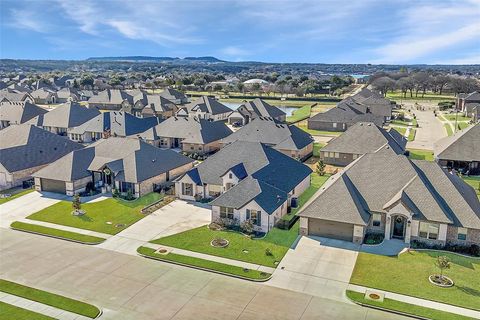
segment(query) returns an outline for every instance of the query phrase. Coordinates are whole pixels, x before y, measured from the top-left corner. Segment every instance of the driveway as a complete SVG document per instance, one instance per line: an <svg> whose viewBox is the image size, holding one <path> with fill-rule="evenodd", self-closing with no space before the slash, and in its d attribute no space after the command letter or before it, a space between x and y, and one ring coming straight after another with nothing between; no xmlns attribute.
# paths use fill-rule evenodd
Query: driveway
<svg viewBox="0 0 480 320"><path fill-rule="evenodd" d="M311 295L241 280L121 253L40 236L0 228L0 277L95 304L104 310L100 320L113 319L158 320L162 319L187 320L220 319L224 320L273 319L283 320L290 319L310 320L315 319L362 319L366 320L383 319L407 319L400 316L354 305L317 297Z"/></svg>
<svg viewBox="0 0 480 320"><path fill-rule="evenodd" d="M446 130L445 130L441 121L434 116L433 110L424 111L416 110L414 112L417 118L418 127L416 131L415 140L407 143L407 148L422 149L429 150L433 150L433 145L439 140L447 136Z"/></svg>
<svg viewBox="0 0 480 320"><path fill-rule="evenodd" d="M0 205L0 227L8 228L12 222L23 219L31 214L41 210L69 197L67 196L54 193L44 192L42 193L35 191Z"/></svg>
<svg viewBox="0 0 480 320"><path fill-rule="evenodd" d="M108 239L98 247L129 254L136 254L137 248L150 240L178 233L210 223L211 211L209 206L180 200L176 200L147 216L116 235Z"/></svg>
<svg viewBox="0 0 480 320"><path fill-rule="evenodd" d="M339 301L347 301L344 294L349 282L357 257L360 246L352 243L338 240L315 237L304 237L300 238L296 246L289 250L274 273L272 279L267 283L269 285Z"/></svg>

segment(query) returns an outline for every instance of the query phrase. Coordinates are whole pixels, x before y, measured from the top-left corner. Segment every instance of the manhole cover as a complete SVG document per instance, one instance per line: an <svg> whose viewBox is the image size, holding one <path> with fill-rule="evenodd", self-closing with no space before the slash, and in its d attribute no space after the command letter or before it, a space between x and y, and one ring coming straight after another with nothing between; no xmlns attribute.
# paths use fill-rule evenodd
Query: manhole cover
<svg viewBox="0 0 480 320"><path fill-rule="evenodd" d="M125 224L116 224L115 226L116 228L120 228L125 227Z"/></svg>

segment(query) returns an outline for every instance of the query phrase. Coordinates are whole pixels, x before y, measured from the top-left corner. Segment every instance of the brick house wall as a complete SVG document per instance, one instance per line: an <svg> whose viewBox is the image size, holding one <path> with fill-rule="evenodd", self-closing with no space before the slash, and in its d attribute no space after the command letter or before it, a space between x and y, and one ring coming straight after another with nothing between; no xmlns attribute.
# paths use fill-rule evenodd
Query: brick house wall
<svg viewBox="0 0 480 320"><path fill-rule="evenodd" d="M338 166L346 166L362 155L357 154L345 153L340 153L330 152L320 151L320 159L324 161L325 165L326 164ZM331 157L332 154L338 154L338 157ZM356 155L356 157L353 156Z"/></svg>
<svg viewBox="0 0 480 320"><path fill-rule="evenodd" d="M370 233L385 234L386 214L382 213L378 213L381 214L381 218L380 225L378 226L374 226L373 223L373 216L372 214L366 227L366 233Z"/></svg>
<svg viewBox="0 0 480 320"><path fill-rule="evenodd" d="M480 230L476 229L467 229L467 236L466 240L459 240L458 237L458 227L448 225L447 230L447 240L446 238L447 243L470 246L468 245L475 244L480 245Z"/></svg>
<svg viewBox="0 0 480 320"><path fill-rule="evenodd" d="M3 166L0 165L0 172L1 174L5 174L5 185L0 185L0 190L8 189L14 187L22 185L23 182L32 178L32 174L49 164L45 164L38 166L29 168L11 173L6 170Z"/></svg>
<svg viewBox="0 0 480 320"><path fill-rule="evenodd" d="M308 129L317 130L330 131L334 131L341 132L346 131L348 127L347 123L339 122L335 122L317 121L309 119L308 122Z"/></svg>
<svg viewBox="0 0 480 320"><path fill-rule="evenodd" d="M291 157L295 159L305 160L313 154L313 141L312 143L299 150L276 149L286 155Z"/></svg>

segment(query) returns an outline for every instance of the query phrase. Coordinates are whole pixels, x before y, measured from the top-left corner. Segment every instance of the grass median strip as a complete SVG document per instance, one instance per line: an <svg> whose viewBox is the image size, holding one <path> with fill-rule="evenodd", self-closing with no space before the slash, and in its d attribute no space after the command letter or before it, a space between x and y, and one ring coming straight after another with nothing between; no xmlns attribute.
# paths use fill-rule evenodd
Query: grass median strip
<svg viewBox="0 0 480 320"><path fill-rule="evenodd" d="M13 282L2 279L0 279L0 291L44 304L63 310L91 318L95 318L100 314L100 310L95 306L76 300L52 293L26 286Z"/></svg>
<svg viewBox="0 0 480 320"><path fill-rule="evenodd" d="M25 223L16 221L11 224L11 228L16 230L37 233L44 235L56 237L68 240L71 240L89 244L97 244L102 242L106 240L106 239L98 237L76 233L38 225Z"/></svg>
<svg viewBox="0 0 480 320"><path fill-rule="evenodd" d="M54 320L56 319L42 314L25 309L6 303L0 301L0 320L13 320L11 319L20 320Z"/></svg>
<svg viewBox="0 0 480 320"><path fill-rule="evenodd" d="M4 198L0 198L0 204L2 204L10 201L15 199L32 192L36 190L32 189L26 189L15 193L15 191L9 190L2 191L1 194L11 194L11 196L9 197Z"/></svg>
<svg viewBox="0 0 480 320"><path fill-rule="evenodd" d="M173 262L185 265L196 267L213 271L221 272L227 274L253 280L265 280L269 278L271 274L256 270L246 269L240 267L221 263L204 259L182 255L172 253L164 254L155 253L156 250L148 247L139 247L137 250L138 253L155 259Z"/></svg>
<svg viewBox="0 0 480 320"><path fill-rule="evenodd" d="M429 308L415 305L394 300L385 298L383 302L374 301L370 300L364 298L364 294L358 292L347 290L346 293L347 297L353 301L366 305L372 306L395 311L403 313L422 317L435 320L466 320L471 318L451 313Z"/></svg>

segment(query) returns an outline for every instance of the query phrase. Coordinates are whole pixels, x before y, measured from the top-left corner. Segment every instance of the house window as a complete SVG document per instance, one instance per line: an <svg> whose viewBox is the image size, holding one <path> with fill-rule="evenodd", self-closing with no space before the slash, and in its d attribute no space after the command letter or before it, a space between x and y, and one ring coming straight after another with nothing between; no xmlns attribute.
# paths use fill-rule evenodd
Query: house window
<svg viewBox="0 0 480 320"><path fill-rule="evenodd" d="M226 183L226 190L232 189L231 188L235 185L232 183Z"/></svg>
<svg viewBox="0 0 480 320"><path fill-rule="evenodd" d="M232 173L229 173L229 179L232 179L233 177Z"/></svg>
<svg viewBox="0 0 480 320"><path fill-rule="evenodd" d="M357 154L352 154L352 158L353 160L357 159L358 155L357 157Z"/></svg>
<svg viewBox="0 0 480 320"><path fill-rule="evenodd" d="M252 224L257 226L261 226L261 212L262 211L246 209L246 220L250 220Z"/></svg>
<svg viewBox="0 0 480 320"><path fill-rule="evenodd" d="M333 123L333 128L337 128L337 123Z"/></svg>
<svg viewBox="0 0 480 320"><path fill-rule="evenodd" d="M457 239L459 240L463 240L463 241L467 240L467 229L465 228L458 227L457 232Z"/></svg>
<svg viewBox="0 0 480 320"><path fill-rule="evenodd" d="M182 194L188 196L193 196L193 185L190 183L182 183Z"/></svg>
<svg viewBox="0 0 480 320"><path fill-rule="evenodd" d="M212 185L208 185L209 192L209 196L214 197L216 197L221 194L222 190L222 186Z"/></svg>
<svg viewBox="0 0 480 320"><path fill-rule="evenodd" d="M220 207L220 217L223 218L233 219L234 217L234 210L233 208L225 207Z"/></svg>
<svg viewBox="0 0 480 320"><path fill-rule="evenodd" d="M334 155L335 158L339 158L339 153L337 152L335 152Z"/></svg>
<svg viewBox="0 0 480 320"><path fill-rule="evenodd" d="M375 213L373 213L372 216L372 225L376 227L379 227L381 224L381 214Z"/></svg>
<svg viewBox="0 0 480 320"><path fill-rule="evenodd" d="M439 224L435 223L420 222L419 231L419 237L427 239L434 240L438 239L439 228Z"/></svg>

